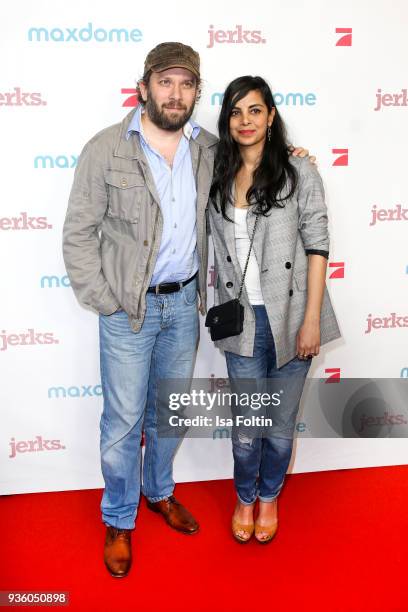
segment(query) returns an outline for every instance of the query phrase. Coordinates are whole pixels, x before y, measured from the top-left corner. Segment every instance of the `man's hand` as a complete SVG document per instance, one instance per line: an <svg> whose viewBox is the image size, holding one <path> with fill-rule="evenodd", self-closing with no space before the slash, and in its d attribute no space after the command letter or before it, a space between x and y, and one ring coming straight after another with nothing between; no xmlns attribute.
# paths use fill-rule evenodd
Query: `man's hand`
<svg viewBox="0 0 408 612"><path fill-rule="evenodd" d="M302 158L308 156L309 154L309 150L301 147L296 147L296 149L293 145L289 145L288 149L291 153L293 156ZM314 156L309 156L310 162L314 164L316 164L316 157Z"/></svg>
<svg viewBox="0 0 408 612"><path fill-rule="evenodd" d="M198 307L198 312L199 310L200 314L204 316L206 314L205 311L204 305L203 305L200 300L200 303Z"/></svg>

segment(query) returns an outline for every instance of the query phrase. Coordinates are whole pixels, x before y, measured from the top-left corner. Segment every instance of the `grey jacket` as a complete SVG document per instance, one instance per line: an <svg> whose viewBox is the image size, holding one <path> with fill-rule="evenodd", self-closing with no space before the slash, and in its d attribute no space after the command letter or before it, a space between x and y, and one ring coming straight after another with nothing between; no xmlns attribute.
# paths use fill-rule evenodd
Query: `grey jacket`
<svg viewBox="0 0 408 612"><path fill-rule="evenodd" d="M296 191L283 208L273 208L267 217L261 216L258 223L253 246L259 268L262 292L275 343L277 358L277 367L281 367L296 356L296 336L302 324L306 306L308 257L305 250L318 250L329 251L329 239L327 223L327 213L322 182L318 171L308 158L291 158L291 162L298 169L299 179ZM237 296L242 275L235 248L234 223L225 220L210 202L208 210L209 220L215 251L215 304L223 303ZM216 342L217 347L245 356L253 356L255 328L255 316L244 287L241 301L244 306L244 329L242 334ZM321 312L321 345L341 336L326 287ZM248 232L251 237L256 216L250 208L247 217ZM233 210L230 205L227 215L233 219Z"/></svg>
<svg viewBox="0 0 408 612"><path fill-rule="evenodd" d="M113 125L94 136L85 146L78 160L63 231L63 250L66 269L76 296L82 304L109 316L120 306L128 313L132 329L136 332L141 328L146 310L145 293L151 281L161 241L163 222L159 199L152 175L137 133L127 140L125 136L134 111L130 112L120 124ZM202 128L196 139L190 139L190 148L197 189L197 245L199 261L199 289L202 306L206 304L206 278L208 254L205 213L212 176L216 137Z"/></svg>

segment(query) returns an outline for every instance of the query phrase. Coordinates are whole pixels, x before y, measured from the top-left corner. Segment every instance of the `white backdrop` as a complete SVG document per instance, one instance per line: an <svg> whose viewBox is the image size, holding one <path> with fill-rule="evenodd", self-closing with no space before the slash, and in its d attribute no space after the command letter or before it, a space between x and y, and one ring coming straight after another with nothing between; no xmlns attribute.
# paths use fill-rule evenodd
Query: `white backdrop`
<svg viewBox="0 0 408 612"><path fill-rule="evenodd" d="M270 82L293 141L310 149L316 156L326 189L330 216L331 244L328 285L343 334L342 339L330 344L313 363L310 377L407 377L408 277L407 235L406 138L408 122L406 60L408 53L406 30L408 7L404 0L346 0L338 4L324 0L260 1L249 10L247 1L193 4L183 1L136 4L127 0L89 2L15 1L1 6L0 25L2 56L0 98L2 194L0 215L1 307L0 346L1 387L0 494L96 487L103 485L99 465L99 419L102 406L98 362L97 316L79 307L67 280L61 252L61 232L76 159L86 141L97 131L121 120L133 105L132 92L142 72L145 54L160 41L179 40L191 45L201 54L204 90L194 118L206 128L215 132L220 96L230 80L242 74L260 74ZM299 472L408 462L408 445L405 439L311 439L307 437L307 414L320 408L304 399L302 420L306 434L298 439L292 470ZM232 464L229 440L184 440L176 459L175 476L178 481L232 477ZM203 328L195 375L204 378L225 376L224 357L213 349ZM368 334L368 318L376 320Z"/></svg>

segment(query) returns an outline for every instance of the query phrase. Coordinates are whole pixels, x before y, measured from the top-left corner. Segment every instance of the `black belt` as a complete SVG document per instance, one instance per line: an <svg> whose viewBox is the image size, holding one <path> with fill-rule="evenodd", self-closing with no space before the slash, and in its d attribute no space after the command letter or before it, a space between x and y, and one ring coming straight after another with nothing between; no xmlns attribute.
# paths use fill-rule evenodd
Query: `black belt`
<svg viewBox="0 0 408 612"><path fill-rule="evenodd" d="M148 287L147 292L151 293L162 294L166 294L170 293L177 292L184 287L194 280L197 276L197 271L192 277L187 280L182 282L164 283L154 286Z"/></svg>

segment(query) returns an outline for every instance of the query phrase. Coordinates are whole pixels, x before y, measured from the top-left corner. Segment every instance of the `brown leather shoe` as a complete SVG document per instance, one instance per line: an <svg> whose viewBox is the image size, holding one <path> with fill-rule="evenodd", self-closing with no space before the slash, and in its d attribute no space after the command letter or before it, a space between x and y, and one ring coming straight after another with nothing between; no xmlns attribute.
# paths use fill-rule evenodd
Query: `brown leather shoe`
<svg viewBox="0 0 408 612"><path fill-rule="evenodd" d="M195 534L199 529L199 525L190 512L172 495L160 501L154 503L147 500L147 507L151 510L162 515L168 524L173 528L185 534Z"/></svg>
<svg viewBox="0 0 408 612"><path fill-rule="evenodd" d="M107 526L106 536L104 550L104 561L107 568L111 575L118 578L126 576L130 569L132 561L131 548L131 530L127 529L119 529L111 526Z"/></svg>

